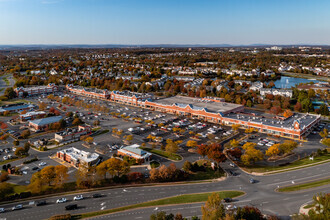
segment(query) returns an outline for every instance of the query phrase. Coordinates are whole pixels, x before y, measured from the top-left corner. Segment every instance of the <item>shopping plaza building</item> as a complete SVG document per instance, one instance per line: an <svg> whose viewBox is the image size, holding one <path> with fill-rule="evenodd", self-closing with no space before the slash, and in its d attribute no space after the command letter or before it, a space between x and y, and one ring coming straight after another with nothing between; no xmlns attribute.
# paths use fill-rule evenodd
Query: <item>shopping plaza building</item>
<svg viewBox="0 0 330 220"><path fill-rule="evenodd" d="M183 96L177 96L165 98L153 98L152 95L139 93L113 91L110 93L106 91L108 96L101 98L111 101L162 112L175 114L179 116L184 116L189 118L198 119L214 123L228 125L239 124L243 128L255 128L260 132L297 139L301 139L312 131L312 127L319 123L321 118L320 115L296 113L292 116L288 118L276 116L259 112L249 110L245 110L243 105L228 103L220 99L211 97L203 98L195 98ZM69 91L83 96L98 97L97 95L91 96L85 89L79 90L80 92L71 86L66 86Z"/></svg>

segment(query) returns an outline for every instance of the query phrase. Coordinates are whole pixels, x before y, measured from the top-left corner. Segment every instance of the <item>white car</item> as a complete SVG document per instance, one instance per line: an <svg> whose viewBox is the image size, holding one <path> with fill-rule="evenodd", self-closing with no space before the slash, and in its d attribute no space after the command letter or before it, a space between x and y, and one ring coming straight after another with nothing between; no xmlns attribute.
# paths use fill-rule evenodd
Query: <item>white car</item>
<svg viewBox="0 0 330 220"><path fill-rule="evenodd" d="M44 162L42 162L38 164L40 165L38 166L44 166L48 163Z"/></svg>
<svg viewBox="0 0 330 220"><path fill-rule="evenodd" d="M1 213L5 212L5 208L0 208L0 213Z"/></svg>
<svg viewBox="0 0 330 220"><path fill-rule="evenodd" d="M232 167L234 167L236 166L232 163L228 164Z"/></svg>
<svg viewBox="0 0 330 220"><path fill-rule="evenodd" d="M274 144L269 143L267 143L266 146L270 147Z"/></svg>
<svg viewBox="0 0 330 220"><path fill-rule="evenodd" d="M78 196L74 196L73 200L75 201L84 199L85 198L81 195L76 195Z"/></svg>
<svg viewBox="0 0 330 220"><path fill-rule="evenodd" d="M67 202L67 199L65 198L61 198L57 200L56 203L63 203Z"/></svg>
<svg viewBox="0 0 330 220"><path fill-rule="evenodd" d="M226 206L226 210L229 211L230 210L234 210L238 208L234 205L229 204L231 205Z"/></svg>
<svg viewBox="0 0 330 220"><path fill-rule="evenodd" d="M8 157L7 156L3 156L3 160L8 160Z"/></svg>

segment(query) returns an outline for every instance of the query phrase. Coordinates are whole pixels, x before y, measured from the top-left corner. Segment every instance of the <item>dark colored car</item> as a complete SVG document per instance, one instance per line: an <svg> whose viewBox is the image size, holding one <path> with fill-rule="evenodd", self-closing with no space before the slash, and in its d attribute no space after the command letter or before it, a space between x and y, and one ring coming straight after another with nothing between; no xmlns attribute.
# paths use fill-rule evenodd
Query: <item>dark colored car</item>
<svg viewBox="0 0 330 220"><path fill-rule="evenodd" d="M32 170L38 170L40 168L38 167L33 167Z"/></svg>
<svg viewBox="0 0 330 220"><path fill-rule="evenodd" d="M224 198L223 201L227 203L232 202L232 198Z"/></svg>
<svg viewBox="0 0 330 220"><path fill-rule="evenodd" d="M73 210L78 208L77 204L73 204L65 206L65 209L68 210Z"/></svg>
<svg viewBox="0 0 330 220"><path fill-rule="evenodd" d="M41 200L43 201L37 201L35 205L38 206L42 206L47 204L45 200Z"/></svg>
<svg viewBox="0 0 330 220"><path fill-rule="evenodd" d="M99 198L103 196L100 194L96 194L98 193L92 195L93 198Z"/></svg>

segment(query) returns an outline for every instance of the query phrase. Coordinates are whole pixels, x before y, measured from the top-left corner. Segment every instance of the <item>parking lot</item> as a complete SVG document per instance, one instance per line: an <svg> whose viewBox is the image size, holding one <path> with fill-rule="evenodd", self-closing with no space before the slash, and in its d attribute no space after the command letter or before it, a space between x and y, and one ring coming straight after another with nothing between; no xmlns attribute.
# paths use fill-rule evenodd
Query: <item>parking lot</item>
<svg viewBox="0 0 330 220"><path fill-rule="evenodd" d="M59 150L72 147L93 153L95 152L101 155L104 160L110 158L120 148L130 144L123 138L128 135L132 135L133 140L129 141L133 144L139 144L146 143L146 147L154 147L159 148L166 145L166 140L170 139L176 141L180 141L178 153L183 156L185 160L194 161L201 158L198 154L188 151L191 148L186 146L189 140L193 140L200 144L205 144L210 140L216 140L220 141L233 136L234 132L231 127L214 124L193 119L188 119L174 115L147 110L132 106L127 106L117 103L69 94L57 93L62 97L67 96L75 100L79 100L88 103L107 107L108 112L95 111L90 109L82 108L64 104L49 100L45 97L36 97L28 98L27 100L37 105L41 102L45 102L48 110L53 107L60 110L61 115L66 118L66 112L71 112L77 115L87 124L95 128L100 129L92 134L93 139L93 143L88 145L81 141L75 142L43 152L30 149L28 157L20 160L11 162L11 166L21 166L22 176L15 176L11 177L11 182L19 184L28 184L32 174L45 165L56 165L63 164L70 168L70 177L73 179L76 169L64 162L57 160L51 157ZM12 143L26 127L27 123L18 123L16 124L9 124L8 128L10 136L0 147L0 161L8 160L15 150ZM254 138L242 140L240 144L242 145L247 142L251 142L256 143L256 148L261 150L264 153L272 144L281 143L288 139L271 137L266 134L257 133ZM310 149L315 149L315 145L320 139L319 132L324 128L330 128L330 124L320 124L307 138L311 141L302 145ZM46 133L42 132L29 138L30 142L33 143L41 139L52 140L54 137L55 132ZM158 161L162 164L168 165L173 162L164 158L154 155L152 159ZM21 162L36 157L38 161L25 165ZM122 135L118 136L112 134L113 127L122 131ZM133 168L134 171L148 173L146 167ZM23 146L27 140L21 140L19 146ZM177 163L178 167L182 166L184 160ZM151 137L156 137L153 142L149 142ZM99 125L94 126L95 121L99 121ZM304 152L301 147L298 152ZM244 135L241 130L239 136ZM43 162L47 164L40 164Z"/></svg>

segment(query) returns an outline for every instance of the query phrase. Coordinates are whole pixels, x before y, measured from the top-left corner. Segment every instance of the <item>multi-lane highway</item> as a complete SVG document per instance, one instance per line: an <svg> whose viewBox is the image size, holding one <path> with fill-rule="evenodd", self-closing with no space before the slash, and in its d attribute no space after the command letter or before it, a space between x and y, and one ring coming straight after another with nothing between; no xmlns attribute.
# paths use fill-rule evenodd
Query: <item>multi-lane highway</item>
<svg viewBox="0 0 330 220"><path fill-rule="evenodd" d="M327 186L316 189L294 193L280 193L273 191L278 187L293 184L292 181L298 183L330 176L330 165L329 163L303 169L266 176L255 177L241 171L236 168L232 168L226 163L223 165L226 170L232 169L241 174L237 176L230 176L226 180L205 183L155 186L135 187L112 189L97 191L105 196L101 198L92 198L93 192L82 194L86 199L79 201L72 201L75 194L64 196L70 201L62 204L56 204L56 200L60 197L50 197L46 199L48 204L44 206L37 207L33 205L28 205L29 201L18 203L8 204L1 206L8 210L16 204L23 204L25 209L14 211L9 211L0 214L0 218L13 219L44 219L57 214L70 213L63 208L69 204L78 204L79 209L69 212L72 214L82 213L114 208L161 198L183 194L228 190L241 190L247 193L236 199L233 203L238 206L249 205L256 206L264 212L270 214L275 214L281 216L287 216L298 212L300 205L310 200L318 192L330 192L330 187ZM94 217L96 218L111 219L148 219L151 214L157 211L165 211L175 213L179 212L186 216L201 215L200 207L202 203L195 204L170 206L154 208L156 207L134 210L130 210L105 216ZM254 178L258 182L253 184L249 183L250 178Z"/></svg>

